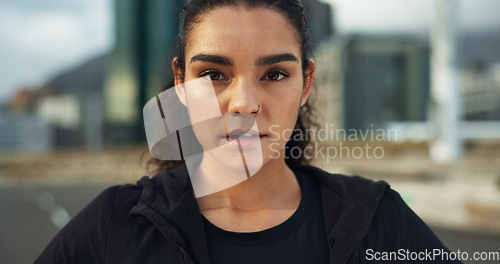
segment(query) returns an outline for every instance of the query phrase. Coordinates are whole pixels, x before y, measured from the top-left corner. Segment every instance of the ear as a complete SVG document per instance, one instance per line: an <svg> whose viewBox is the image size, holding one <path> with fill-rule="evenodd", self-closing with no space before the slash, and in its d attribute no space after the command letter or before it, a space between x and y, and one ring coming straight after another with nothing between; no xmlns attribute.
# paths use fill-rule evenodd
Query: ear
<svg viewBox="0 0 500 264"><path fill-rule="evenodd" d="M313 59L308 59L309 64L305 71L304 75L305 75L303 84L303 88L300 106L303 106L307 101L307 100L311 93L313 87L313 83L315 70L315 63Z"/></svg>
<svg viewBox="0 0 500 264"><path fill-rule="evenodd" d="M184 69L182 69L180 65L180 61L178 57L175 57L172 61L172 67L174 75L174 78L175 90L180 102L185 106L187 107L186 94L185 95L184 80Z"/></svg>

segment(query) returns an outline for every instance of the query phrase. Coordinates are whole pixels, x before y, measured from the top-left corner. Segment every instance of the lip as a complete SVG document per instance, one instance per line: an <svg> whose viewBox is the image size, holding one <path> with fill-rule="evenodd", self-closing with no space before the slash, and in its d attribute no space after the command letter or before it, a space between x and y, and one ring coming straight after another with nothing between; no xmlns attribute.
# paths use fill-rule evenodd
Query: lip
<svg viewBox="0 0 500 264"><path fill-rule="evenodd" d="M227 133L227 137L239 137L244 135L247 134L254 136L256 136L260 135L258 131L253 130L249 130L233 129Z"/></svg>
<svg viewBox="0 0 500 264"><path fill-rule="evenodd" d="M235 130L231 130L225 138L228 143L229 144L237 148L247 148L253 145L258 142L261 138L266 136L254 130L250 130L246 131L239 129L233 129Z"/></svg>

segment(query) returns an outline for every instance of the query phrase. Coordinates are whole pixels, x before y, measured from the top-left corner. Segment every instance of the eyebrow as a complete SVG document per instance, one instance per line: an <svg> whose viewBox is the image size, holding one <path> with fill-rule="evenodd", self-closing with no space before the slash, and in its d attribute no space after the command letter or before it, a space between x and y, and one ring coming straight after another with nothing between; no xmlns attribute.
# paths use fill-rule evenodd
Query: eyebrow
<svg viewBox="0 0 500 264"><path fill-rule="evenodd" d="M282 62L298 62L298 59L293 54L287 53L282 53L284 54L279 54L267 56L263 57L258 60L256 64L260 66L263 66L270 65Z"/></svg>
<svg viewBox="0 0 500 264"><path fill-rule="evenodd" d="M212 63L221 65L225 65L232 66L233 64L231 60L229 58L217 55L199 54L194 56L193 56L190 61L190 63L197 62L195 61L200 61Z"/></svg>
<svg viewBox="0 0 500 264"><path fill-rule="evenodd" d="M298 62L297 57L290 53L281 53L283 54L278 54L262 57L257 60L256 65L261 66L276 64L282 62ZM191 57L190 63L199 61L212 63L220 65L231 66L233 65L232 61L228 58L223 56L217 55L203 54L199 54Z"/></svg>

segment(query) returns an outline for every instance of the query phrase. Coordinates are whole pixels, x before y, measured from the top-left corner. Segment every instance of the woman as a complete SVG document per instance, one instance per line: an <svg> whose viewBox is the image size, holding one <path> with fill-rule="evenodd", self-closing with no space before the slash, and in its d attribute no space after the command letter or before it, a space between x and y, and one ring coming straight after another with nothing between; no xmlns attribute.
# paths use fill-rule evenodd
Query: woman
<svg viewBox="0 0 500 264"><path fill-rule="evenodd" d="M202 151L188 154L183 146L185 164L157 161L161 172L153 178L144 177L135 185L114 186L106 190L73 219L49 244L35 263L362 263L379 259L381 252L395 252L404 263L412 253L437 250L448 251L425 224L407 207L398 194L384 182L375 182L361 178L330 174L316 168L304 165L304 154L299 158L288 153L292 145L304 150L307 142L295 141L291 131L298 134L306 128L309 111L307 101L312 89L315 66L308 53L308 34L301 3L294 0L194 0L188 2L181 16L179 53L172 63L174 72L175 94L183 105L187 106L195 137L201 143ZM218 108L213 116L205 110L215 99ZM188 142L180 132L181 146Z"/></svg>

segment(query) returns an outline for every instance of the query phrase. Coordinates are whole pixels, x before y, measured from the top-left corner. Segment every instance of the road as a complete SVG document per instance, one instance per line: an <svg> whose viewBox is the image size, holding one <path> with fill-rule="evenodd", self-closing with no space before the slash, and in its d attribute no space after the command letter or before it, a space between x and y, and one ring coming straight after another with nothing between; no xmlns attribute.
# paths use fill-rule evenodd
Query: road
<svg viewBox="0 0 500 264"><path fill-rule="evenodd" d="M68 219L73 216L87 204L99 193L107 187L105 186L65 186L29 187L17 186L0 188L0 232L0 263L5 264L13 264L32 263L55 234Z"/></svg>
<svg viewBox="0 0 500 264"><path fill-rule="evenodd" d="M49 241L64 224L95 197L99 193L108 186L99 185L87 185L83 186L30 186L0 187L0 263L5 264L32 263ZM471 253L477 251L487 251L500 252L500 237L488 236L443 230L435 230L438 235L449 248L454 251L459 250ZM486 263L467 261L463 263ZM499 263L491 261L490 263Z"/></svg>

